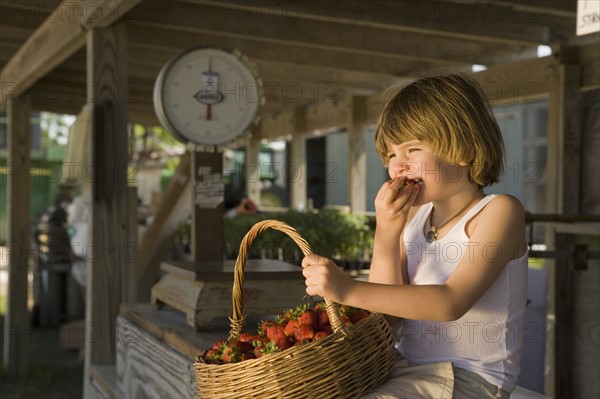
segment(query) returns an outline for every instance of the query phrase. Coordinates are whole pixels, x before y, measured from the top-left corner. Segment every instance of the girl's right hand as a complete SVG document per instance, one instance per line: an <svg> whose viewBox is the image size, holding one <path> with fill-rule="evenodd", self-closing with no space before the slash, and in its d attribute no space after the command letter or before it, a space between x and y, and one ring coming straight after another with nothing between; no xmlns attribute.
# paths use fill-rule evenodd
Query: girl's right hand
<svg viewBox="0 0 600 399"><path fill-rule="evenodd" d="M420 185L409 181L404 178L397 178L385 182L380 189L375 199L376 219L377 230L384 231L388 234L399 235L402 231L407 220L409 210L418 195Z"/></svg>

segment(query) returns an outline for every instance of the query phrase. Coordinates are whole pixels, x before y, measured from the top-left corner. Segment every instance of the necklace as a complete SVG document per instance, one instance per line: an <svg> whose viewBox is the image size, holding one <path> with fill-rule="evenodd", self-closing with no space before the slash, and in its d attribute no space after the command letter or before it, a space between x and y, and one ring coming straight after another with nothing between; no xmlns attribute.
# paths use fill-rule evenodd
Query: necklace
<svg viewBox="0 0 600 399"><path fill-rule="evenodd" d="M427 243L431 243L437 240L438 231L444 227L453 220L464 213L469 207L473 204L481 190L478 190L467 204L451 217L439 226L436 227L433 223L433 216L436 208L432 208L432 210L429 219L430 229L426 236Z"/></svg>

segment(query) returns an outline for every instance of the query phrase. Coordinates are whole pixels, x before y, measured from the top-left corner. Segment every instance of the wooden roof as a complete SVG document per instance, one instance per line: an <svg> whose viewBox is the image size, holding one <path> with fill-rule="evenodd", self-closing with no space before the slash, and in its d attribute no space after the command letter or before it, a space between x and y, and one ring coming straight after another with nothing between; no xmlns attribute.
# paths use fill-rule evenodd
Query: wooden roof
<svg viewBox="0 0 600 399"><path fill-rule="evenodd" d="M111 25L117 18L125 19L128 32L128 84L130 121L157 124L152 104L152 91L155 79L162 66L178 52L193 46L208 44L241 51L254 63L264 83L266 103L261 112L272 116L286 109L295 109L313 103L335 103L355 95L373 95L394 84L421 73L436 71L470 71L473 64L480 64L488 67L536 58L538 44L548 44L555 50L580 46L598 46L600 34L575 37L576 2L572 0L493 1L489 0L328 0L255 0L251 2L239 0L81 0L48 1L2 0L0 4L0 81L2 85L1 102L14 93L30 88L33 107L42 110L77 114L86 100L86 69L85 36L87 29Z"/></svg>

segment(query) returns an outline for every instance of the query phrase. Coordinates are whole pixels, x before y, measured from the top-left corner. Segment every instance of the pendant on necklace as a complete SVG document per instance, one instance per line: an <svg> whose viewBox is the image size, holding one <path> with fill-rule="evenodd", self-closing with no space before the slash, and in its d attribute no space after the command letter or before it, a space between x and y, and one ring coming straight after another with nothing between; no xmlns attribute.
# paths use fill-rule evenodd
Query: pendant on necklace
<svg viewBox="0 0 600 399"><path fill-rule="evenodd" d="M437 239L438 233L433 229L429 231L426 236L426 241L427 243L431 243L435 241Z"/></svg>

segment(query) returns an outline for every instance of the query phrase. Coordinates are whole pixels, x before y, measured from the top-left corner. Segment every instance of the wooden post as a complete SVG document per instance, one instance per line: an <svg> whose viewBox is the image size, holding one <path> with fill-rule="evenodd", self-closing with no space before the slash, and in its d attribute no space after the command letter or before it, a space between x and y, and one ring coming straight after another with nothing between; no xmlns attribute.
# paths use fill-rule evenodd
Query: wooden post
<svg viewBox="0 0 600 399"><path fill-rule="evenodd" d="M253 201L258 206L260 206L261 194L261 186L260 173L263 167L273 167L269 165L259 165L259 154L261 145L261 141L259 137L260 125L258 125L253 128L253 132L250 138L248 139L246 147L246 164L245 173L240 174L246 179L247 194L249 199ZM253 165L257 166L256 169Z"/></svg>
<svg viewBox="0 0 600 399"><path fill-rule="evenodd" d="M93 389L90 378L92 365L114 364L115 360L115 325L120 305L125 299L123 292L128 285L123 269L127 268L128 212L127 167L128 163L127 124L128 81L127 76L127 35L124 21L118 21L108 28L94 29L87 33L87 50L88 102L93 104L91 134L92 171L91 175L92 201L90 220L91 253L88 258L89 263L86 296L86 326L84 380L84 397L88 397Z"/></svg>
<svg viewBox="0 0 600 399"><path fill-rule="evenodd" d="M350 208L352 212L359 211L366 211L366 164L365 141L366 116L367 110L366 101L366 97L362 96L354 96L352 103L352 110L348 128L348 153L349 177L349 190Z"/></svg>
<svg viewBox="0 0 600 399"><path fill-rule="evenodd" d="M223 158L222 152L192 152L192 168L193 200L192 209L191 254L194 261L222 260L224 255L224 225L223 221L224 205Z"/></svg>
<svg viewBox="0 0 600 399"><path fill-rule="evenodd" d="M290 192L290 209L306 208L307 194L307 176L306 151L306 139L305 134L307 117L305 108L299 108L294 110L293 122L294 132L291 143L291 147L289 164L287 169Z"/></svg>
<svg viewBox="0 0 600 399"><path fill-rule="evenodd" d="M27 363L28 355L26 350L28 322L27 303L27 288L28 258L31 239L30 228L30 156L31 138L30 115L30 100L24 95L8 99L8 165L9 169L7 185L8 197L8 243L9 251L8 256L9 274L7 311L4 328L4 347L3 364L6 374L14 377L24 376L27 370Z"/></svg>
<svg viewBox="0 0 600 399"><path fill-rule="evenodd" d="M139 258L138 247L139 247L138 232L138 194L137 187L128 187L128 211L129 215L127 229L127 242L125 248L125 266L122 271L124 275L123 279L128 285L123 284L123 289L122 294L123 302L132 303L136 302L137 294L137 270Z"/></svg>
<svg viewBox="0 0 600 399"><path fill-rule="evenodd" d="M546 189L547 213L570 213L575 214L579 212L580 134L580 88L581 72L579 65L557 65L553 75L549 93L548 128L548 159L547 164L550 172ZM572 398L572 385L571 370L573 351L573 331L572 318L574 310L573 293L573 274L567 260L548 261L548 295L549 293L546 357L547 372L545 378L545 393L553 397ZM549 249L570 250L574 240L563 236L559 239L555 235L555 228L550 224L546 230L546 241Z"/></svg>

